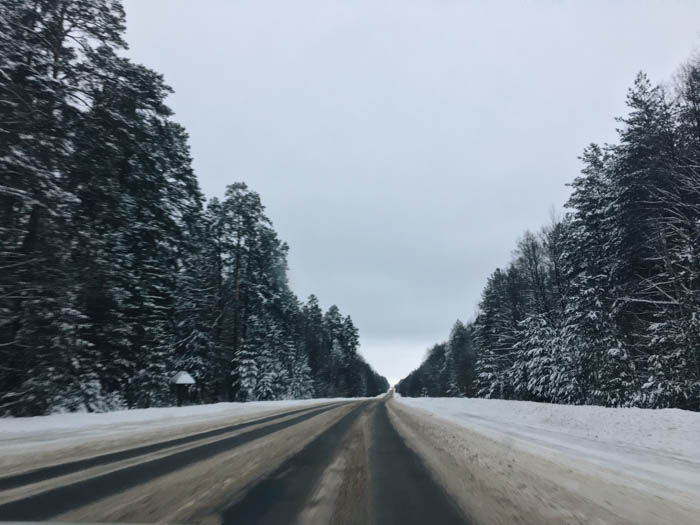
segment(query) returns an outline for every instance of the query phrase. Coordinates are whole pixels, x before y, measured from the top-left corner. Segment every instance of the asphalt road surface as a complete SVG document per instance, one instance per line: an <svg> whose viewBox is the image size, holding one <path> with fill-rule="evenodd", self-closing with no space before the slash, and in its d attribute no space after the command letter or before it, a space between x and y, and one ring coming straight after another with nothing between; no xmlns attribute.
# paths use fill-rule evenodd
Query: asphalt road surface
<svg viewBox="0 0 700 525"><path fill-rule="evenodd" d="M298 408L189 435L37 468L0 477L0 520L9 521L266 524L311 523L403 524L420 523L470 523L469 519L433 477L419 458L407 445L392 424L386 406L388 398Z"/></svg>
<svg viewBox="0 0 700 525"><path fill-rule="evenodd" d="M380 399L326 402L253 415L228 415L146 432L73 440L67 445L0 458L0 521L78 523L279 524L401 524L514 523L555 524L567 523L696 524L699 511L697 498L648 481L642 482L587 462L529 451L507 438L497 438L435 418L386 396Z"/></svg>

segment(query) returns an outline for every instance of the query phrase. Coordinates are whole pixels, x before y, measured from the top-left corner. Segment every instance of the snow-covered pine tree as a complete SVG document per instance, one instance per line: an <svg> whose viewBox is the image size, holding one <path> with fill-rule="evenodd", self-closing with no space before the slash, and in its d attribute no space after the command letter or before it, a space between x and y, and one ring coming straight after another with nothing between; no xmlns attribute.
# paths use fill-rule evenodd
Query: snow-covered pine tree
<svg viewBox="0 0 700 525"><path fill-rule="evenodd" d="M523 280L515 266L511 266L505 271L498 269L490 277L484 290L480 304L480 311L474 323L474 340L478 355L476 370L478 395L483 397L510 398L513 394L513 385L509 376L516 357L515 345L518 340L519 323L525 318L525 309L523 287Z"/></svg>
<svg viewBox="0 0 700 525"><path fill-rule="evenodd" d="M453 326L447 343L448 347L446 355L446 363L447 373L452 375L450 384L446 388L447 394L453 396L460 396L473 397L476 393L475 389L476 369L476 358L471 325L466 325L457 319Z"/></svg>
<svg viewBox="0 0 700 525"><path fill-rule="evenodd" d="M327 385L323 377L324 365L327 356L324 345L323 310L320 308L317 297L311 294L302 308L301 315L301 339L304 351L308 357L308 364L313 382L313 387L315 395L322 397L327 396Z"/></svg>
<svg viewBox="0 0 700 525"><path fill-rule="evenodd" d="M175 357L175 369L187 371L196 381L197 401L210 402L215 399L214 390L217 369L214 330L217 319L220 275L217 270L217 259L212 240L216 236L210 236L211 225L209 215L204 212L193 214L185 224L183 244L184 248L179 254L180 265L176 285L175 321L176 339L174 347Z"/></svg>
<svg viewBox="0 0 700 525"><path fill-rule="evenodd" d="M610 175L610 164L614 162L610 154L596 145L592 145L584 151L582 176L575 179L572 185L574 189L567 206L573 209L569 230L566 269L570 292L562 332L563 343L569 350L575 372L571 377L572 387L579 392L575 397L579 403L621 405L627 400L627 393L633 386L633 365L628 358L627 347L619 334L615 320L615 298L620 294L613 279L612 268L616 262L613 240L616 235L616 229L608 213L615 198Z"/></svg>
<svg viewBox="0 0 700 525"><path fill-rule="evenodd" d="M82 277L74 264L72 248L78 243L72 221L77 199L71 187L72 153L75 149L73 131L84 117L83 85L98 72L93 56L99 48L121 48L124 14L119 4L105 0L39 1L30 3L10 0L0 5L0 57L3 73L0 77L0 243L0 266L4 277L0 279L0 343L3 365L0 377L4 393L0 405L15 414L43 413L58 408L57 404L74 408L94 409L103 402L101 392L94 379L95 363L91 358L92 347L84 337L86 318L80 304L77 284Z"/></svg>
<svg viewBox="0 0 700 525"><path fill-rule="evenodd" d="M639 333L639 339L647 351L646 368L642 396L644 404L656 407L674 406L700 410L700 333L698 329L700 257L700 173L697 167L700 161L700 63L697 59L683 66L678 77L672 98L657 89L664 98L658 102L660 116L652 123L656 129L632 132L640 127L637 105L633 109L633 114L623 136L634 141L650 142L649 134L661 135L661 140L652 141L673 145L671 151L668 146L657 157L656 169L660 180L645 185L650 216L647 220L647 258L654 270L640 281L631 300L646 305L647 323ZM673 120L670 124L669 112Z"/></svg>
<svg viewBox="0 0 700 525"><path fill-rule="evenodd" d="M291 399L305 399L313 397L313 383L311 377L311 370L308 364L308 358L301 345L295 344L287 340L287 346L286 353L289 357L290 366L288 369L289 380L285 397Z"/></svg>

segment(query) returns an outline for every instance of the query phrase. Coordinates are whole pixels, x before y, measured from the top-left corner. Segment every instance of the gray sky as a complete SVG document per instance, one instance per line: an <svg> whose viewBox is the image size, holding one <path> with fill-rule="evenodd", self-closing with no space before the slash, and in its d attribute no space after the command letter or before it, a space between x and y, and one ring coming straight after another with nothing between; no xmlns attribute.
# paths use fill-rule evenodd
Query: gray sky
<svg viewBox="0 0 700 525"><path fill-rule="evenodd" d="M207 196L222 195L226 185L241 180L259 192L281 238L290 243L290 280L300 298L316 293L325 308L335 303L354 320L360 331L363 356L381 373L394 382L419 365L427 347L446 338L455 319L472 317L488 274L506 263L521 232L545 225L551 209L560 210L570 190L564 185L576 176L580 167L577 157L589 142L615 141L615 116L623 114L626 91L641 68L655 81L666 81L700 44L700 1L516 1L398 0L394 1L126 0L130 57L161 72L175 91L169 102L178 119L189 131L196 172Z"/></svg>

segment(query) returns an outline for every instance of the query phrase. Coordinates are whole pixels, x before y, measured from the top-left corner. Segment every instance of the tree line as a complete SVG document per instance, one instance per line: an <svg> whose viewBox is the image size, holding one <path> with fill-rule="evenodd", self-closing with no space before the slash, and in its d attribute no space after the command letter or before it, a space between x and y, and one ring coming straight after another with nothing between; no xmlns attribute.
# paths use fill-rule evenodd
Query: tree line
<svg viewBox="0 0 700 525"><path fill-rule="evenodd" d="M158 406L173 402L167 379L177 370L187 370L197 381L196 397L203 402L238 400L377 395L389 386L358 354L358 329L335 305L323 313L315 296L302 304L287 283L287 245L278 238L258 195L241 182L229 186L223 199L204 200L192 167L186 131L173 121L165 100L170 92L161 75L124 57L125 14L119 0L4 0L0 5L0 414L31 415L62 411Z"/></svg>
<svg viewBox="0 0 700 525"><path fill-rule="evenodd" d="M409 396L465 396L613 406L670 407L700 410L700 60L696 59L683 66L669 86L654 85L640 72L627 96L628 115L619 119L618 143L587 146L582 156L583 170L573 182L565 216L536 233L526 232L518 243L511 262L488 277L475 319L465 326L458 322L448 342L432 348L421 366L398 384L399 393Z"/></svg>

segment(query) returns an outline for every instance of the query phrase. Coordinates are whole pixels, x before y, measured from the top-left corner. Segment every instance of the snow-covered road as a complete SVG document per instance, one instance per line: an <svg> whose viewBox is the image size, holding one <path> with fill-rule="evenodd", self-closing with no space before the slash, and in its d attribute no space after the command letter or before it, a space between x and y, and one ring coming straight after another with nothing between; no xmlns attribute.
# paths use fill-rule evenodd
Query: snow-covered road
<svg viewBox="0 0 700 525"><path fill-rule="evenodd" d="M315 399L280 401L258 401L243 403L222 403L176 407L124 410L105 413L66 413L35 417L9 418L0 418L0 447L6 453L18 448L43 448L47 446L61 446L75 443L81 440L87 441L102 438L122 437L130 434L158 430L166 433L179 430L199 423L214 424L218 419L229 422L233 419L251 417L282 410L305 407L332 402L341 402L349 400L344 398Z"/></svg>
<svg viewBox="0 0 700 525"><path fill-rule="evenodd" d="M649 411L463 399L393 399L389 396L381 399L287 401L160 409L100 414L66 414L40 418L0 420L0 520L47 520L67 522L305 523L409 524L414 523L554 523L695 524L700 513L698 474L698 415L679 411Z"/></svg>
<svg viewBox="0 0 700 525"><path fill-rule="evenodd" d="M495 437L510 437L521 447L533 452L546 453L557 452L563 457L572 457L588 461L620 473L645 479L679 489L700 494L700 414L677 409L656 410L632 408L609 408L594 406L576 406L517 401L453 398L399 398L400 403L416 408L455 424Z"/></svg>
<svg viewBox="0 0 700 525"><path fill-rule="evenodd" d="M405 444L390 422L385 399L357 399L271 405L278 408L243 419L235 417L236 407L230 407L227 423L215 407L200 409L216 416L207 423L200 419L198 433L184 434L177 424L168 425L158 415L160 440L142 432L147 415L114 414L114 420L131 419L131 424L142 431L122 433L112 448L95 455L95 443L103 443L111 434L84 422L72 426L78 431L74 443L67 439L69 423L61 423L66 435L59 443L46 441L52 453L38 460L40 450L35 445L28 447L13 446L14 455L28 461L10 474L0 475L0 520L25 521L166 523L262 523L277 524L300 523L375 523L390 524L429 523L437 514L439 523L464 524L464 517ZM30 424L47 429L52 419ZM178 410L172 409L169 414L178 421ZM87 428L93 428L92 438L86 437ZM193 415L183 409L183 420ZM15 421L18 428L30 423ZM24 430L15 428L15 436Z"/></svg>
<svg viewBox="0 0 700 525"><path fill-rule="evenodd" d="M653 410L556 405L528 402L476 399L434 398L399 398L393 402L396 423L404 437L455 498L480 521L508 523L518 521L534 522L621 523L697 523L700 510L700 414L679 410Z"/></svg>

